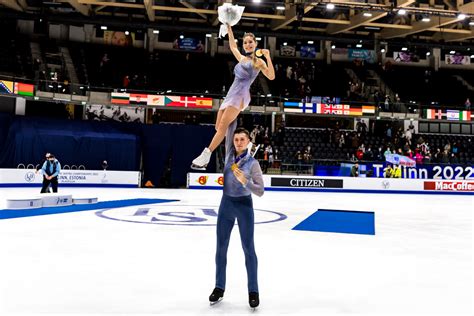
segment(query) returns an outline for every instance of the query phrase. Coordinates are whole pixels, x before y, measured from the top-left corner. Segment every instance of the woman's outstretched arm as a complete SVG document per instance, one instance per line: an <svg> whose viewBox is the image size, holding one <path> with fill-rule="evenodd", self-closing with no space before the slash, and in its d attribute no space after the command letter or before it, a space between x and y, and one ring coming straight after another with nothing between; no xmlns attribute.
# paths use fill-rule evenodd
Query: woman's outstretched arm
<svg viewBox="0 0 474 316"><path fill-rule="evenodd" d="M229 42L229 46L233 54L238 61L239 62L241 61L244 56L241 54L235 41L235 40L232 29L230 25L227 25L228 29Z"/></svg>

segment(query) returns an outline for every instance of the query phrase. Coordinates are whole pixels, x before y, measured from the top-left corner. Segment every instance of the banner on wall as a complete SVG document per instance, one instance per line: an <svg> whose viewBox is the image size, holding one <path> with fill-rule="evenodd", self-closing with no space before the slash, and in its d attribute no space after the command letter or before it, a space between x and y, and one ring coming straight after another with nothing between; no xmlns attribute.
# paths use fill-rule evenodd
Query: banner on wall
<svg viewBox="0 0 474 316"><path fill-rule="evenodd" d="M104 44L109 45L127 47L132 47L134 42L135 35L136 34L131 32L111 31L104 31Z"/></svg>
<svg viewBox="0 0 474 316"><path fill-rule="evenodd" d="M413 53L409 52L394 52L393 54L393 58L395 62L408 62L406 63L413 62L419 62L419 56Z"/></svg>
<svg viewBox="0 0 474 316"><path fill-rule="evenodd" d="M145 109L141 107L130 107L115 105L88 105L85 111L85 115L84 119L88 120L103 121L131 122L140 123L144 123L145 119Z"/></svg>
<svg viewBox="0 0 474 316"><path fill-rule="evenodd" d="M315 103L305 102L284 102L284 112L293 113L309 113L318 114L341 115L351 116L374 115L375 113L375 106L371 105L356 105L334 104Z"/></svg>
<svg viewBox="0 0 474 316"><path fill-rule="evenodd" d="M449 64L454 65L469 65L470 63L470 56L466 55L447 55L449 54L445 55L445 63L449 65Z"/></svg>
<svg viewBox="0 0 474 316"><path fill-rule="evenodd" d="M353 61L354 60L363 60L369 63L374 63L375 61L375 55L374 51L370 50L360 49L348 49L348 56L349 60Z"/></svg>
<svg viewBox="0 0 474 316"><path fill-rule="evenodd" d="M200 40L193 38L185 38L181 39L182 38L175 40L174 45L173 43L173 48L183 50L195 51L200 52L204 51L204 46L201 40Z"/></svg>
<svg viewBox="0 0 474 316"><path fill-rule="evenodd" d="M280 48L280 56L291 57L297 56L296 55L296 47L294 46L285 45L281 45Z"/></svg>
<svg viewBox="0 0 474 316"><path fill-rule="evenodd" d="M316 58L316 49L314 46L302 45L300 48L300 57L307 58Z"/></svg>

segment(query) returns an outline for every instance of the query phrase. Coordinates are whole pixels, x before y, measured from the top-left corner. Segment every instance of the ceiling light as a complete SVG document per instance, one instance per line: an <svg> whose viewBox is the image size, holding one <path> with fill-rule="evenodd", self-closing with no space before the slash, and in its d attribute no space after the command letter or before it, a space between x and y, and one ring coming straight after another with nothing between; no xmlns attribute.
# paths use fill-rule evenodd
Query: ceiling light
<svg viewBox="0 0 474 316"><path fill-rule="evenodd" d="M331 3L329 3L326 5L326 9L329 10L333 10L335 7L335 5Z"/></svg>
<svg viewBox="0 0 474 316"><path fill-rule="evenodd" d="M129 31L125 31L125 35L129 35L130 34Z"/></svg>
<svg viewBox="0 0 474 316"><path fill-rule="evenodd" d="M401 47L403 48L400 50L405 51L407 51L409 49L405 47Z"/></svg>
<svg viewBox="0 0 474 316"><path fill-rule="evenodd" d="M362 44L357 44L356 47L358 48L362 48Z"/></svg>
<svg viewBox="0 0 474 316"><path fill-rule="evenodd" d="M107 26L101 26L101 30L107 30Z"/></svg>
<svg viewBox="0 0 474 316"><path fill-rule="evenodd" d="M311 41L311 40L306 43L310 44L314 44L314 41Z"/></svg>
<svg viewBox="0 0 474 316"><path fill-rule="evenodd" d="M260 37L256 37L256 41L261 41L263 39Z"/></svg>
<svg viewBox="0 0 474 316"><path fill-rule="evenodd" d="M207 38L211 38L212 36L212 34L208 33L206 35Z"/></svg>
<svg viewBox="0 0 474 316"><path fill-rule="evenodd" d="M153 34L159 34L160 31L158 30L153 30Z"/></svg>
<svg viewBox="0 0 474 316"><path fill-rule="evenodd" d="M427 51L426 56L430 56L431 54L432 53L428 52Z"/></svg>
<svg viewBox="0 0 474 316"><path fill-rule="evenodd" d="M275 7L277 8L275 9L280 10L285 10L285 6L280 5Z"/></svg>
<svg viewBox="0 0 474 316"><path fill-rule="evenodd" d="M260 3L262 1L260 0L253 0L254 3Z"/></svg>
<svg viewBox="0 0 474 316"><path fill-rule="evenodd" d="M471 26L474 26L474 21L472 21L468 24Z"/></svg>
<svg viewBox="0 0 474 316"><path fill-rule="evenodd" d="M366 12L365 13L364 11L363 16L368 17L372 17L372 13Z"/></svg>
<svg viewBox="0 0 474 316"><path fill-rule="evenodd" d="M287 42L285 42L284 41L283 46L287 46Z"/></svg>
<svg viewBox="0 0 474 316"><path fill-rule="evenodd" d="M473 59L474 59L474 55L471 55L470 58Z"/></svg>
<svg viewBox="0 0 474 316"><path fill-rule="evenodd" d="M399 10L398 11L398 15L405 15L406 14L406 10L405 9L401 9Z"/></svg>
<svg viewBox="0 0 474 316"><path fill-rule="evenodd" d="M180 35L179 37L180 39L184 39L184 35Z"/></svg>
<svg viewBox="0 0 474 316"><path fill-rule="evenodd" d="M386 50L382 48L381 51L381 53L385 53L386 51Z"/></svg>
<svg viewBox="0 0 474 316"><path fill-rule="evenodd" d="M467 15L466 17L466 14L461 13L456 17L460 20L462 20L466 19Z"/></svg>
<svg viewBox="0 0 474 316"><path fill-rule="evenodd" d="M456 53L453 49L452 51L451 49L450 54L455 54Z"/></svg>
<svg viewBox="0 0 474 316"><path fill-rule="evenodd" d="M336 45L332 45L331 48L334 49L336 48Z"/></svg>
<svg viewBox="0 0 474 316"><path fill-rule="evenodd" d="M430 22L430 18L428 17L424 17L423 19L422 17L422 22Z"/></svg>

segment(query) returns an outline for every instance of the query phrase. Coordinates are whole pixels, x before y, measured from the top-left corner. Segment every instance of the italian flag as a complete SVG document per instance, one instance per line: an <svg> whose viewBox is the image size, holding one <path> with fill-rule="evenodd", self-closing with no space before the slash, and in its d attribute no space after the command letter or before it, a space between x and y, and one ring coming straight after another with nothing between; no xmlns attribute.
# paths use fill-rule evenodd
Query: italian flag
<svg viewBox="0 0 474 316"><path fill-rule="evenodd" d="M460 111L459 116L459 120L462 121L470 121L471 119L471 111Z"/></svg>

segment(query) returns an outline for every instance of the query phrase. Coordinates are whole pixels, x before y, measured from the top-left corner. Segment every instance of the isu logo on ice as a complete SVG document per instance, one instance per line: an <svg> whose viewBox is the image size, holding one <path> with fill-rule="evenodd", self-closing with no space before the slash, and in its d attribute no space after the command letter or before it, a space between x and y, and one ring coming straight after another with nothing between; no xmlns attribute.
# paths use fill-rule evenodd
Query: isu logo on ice
<svg viewBox="0 0 474 316"><path fill-rule="evenodd" d="M460 181L459 182L453 181L425 181L424 184L424 190L450 191L474 191L474 182Z"/></svg>
<svg viewBox="0 0 474 316"><path fill-rule="evenodd" d="M200 176L197 181L200 185L206 185L208 178L208 176Z"/></svg>
<svg viewBox="0 0 474 316"><path fill-rule="evenodd" d="M224 180L223 176L221 176L216 180L216 184L217 183L222 186L224 184Z"/></svg>
<svg viewBox="0 0 474 316"><path fill-rule="evenodd" d="M165 204L161 205L154 205L147 207L124 207L113 209L107 209L96 212L96 215L103 218L125 222L139 223L144 224L150 224L180 226L215 226L217 223L218 212L219 206L211 205L170 205ZM284 220L288 217L284 214L279 212L259 209L255 209L255 224L260 224L271 223Z"/></svg>

